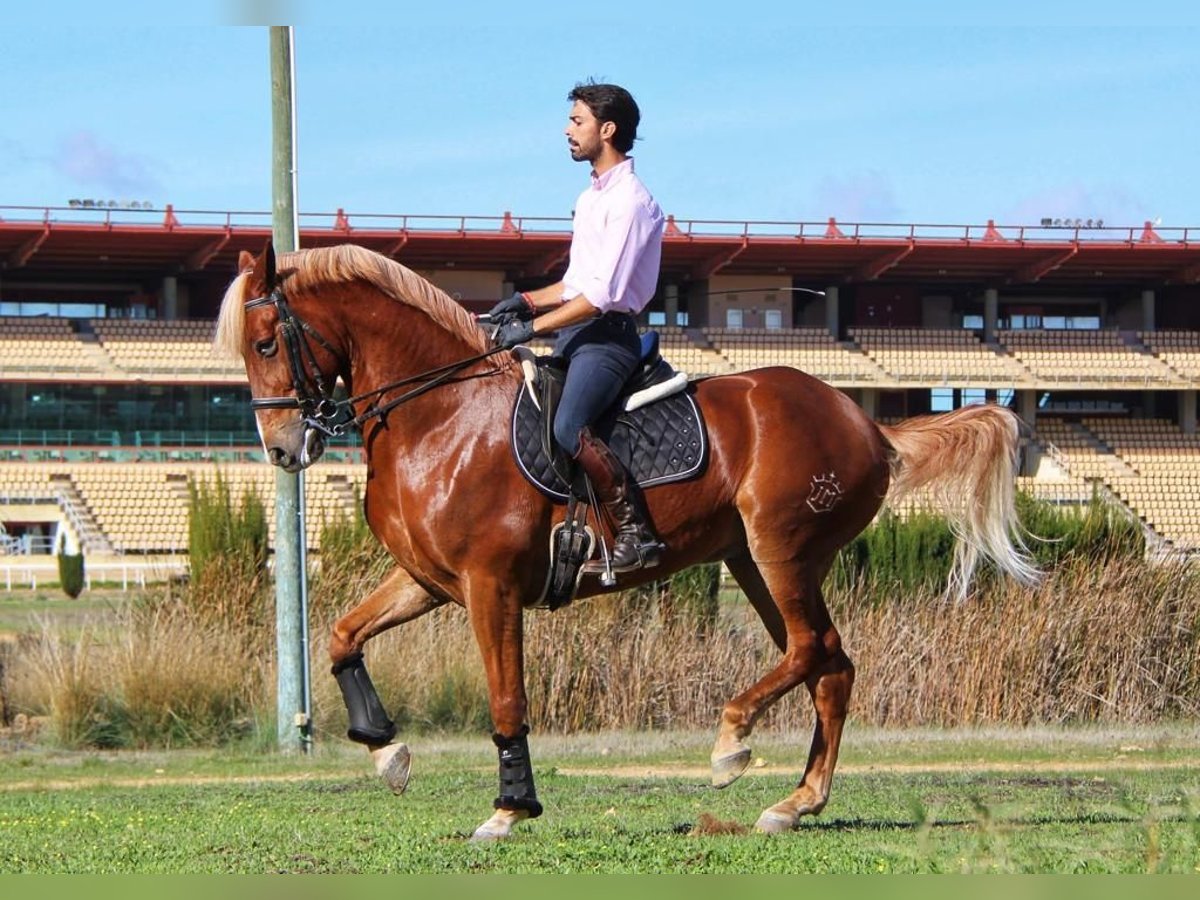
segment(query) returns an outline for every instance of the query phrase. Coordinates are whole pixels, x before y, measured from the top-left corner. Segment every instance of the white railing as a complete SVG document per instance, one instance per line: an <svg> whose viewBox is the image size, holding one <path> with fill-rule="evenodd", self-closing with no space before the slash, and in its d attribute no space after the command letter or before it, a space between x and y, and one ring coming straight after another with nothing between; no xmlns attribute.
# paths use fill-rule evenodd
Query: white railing
<svg viewBox="0 0 1200 900"><path fill-rule="evenodd" d="M188 574L188 563L186 557L176 561L136 562L129 561L105 562L92 562L85 560L85 590L90 590L94 583L119 584L123 592L135 588L145 588L148 584L162 582L172 577ZM10 559L0 560L0 583L6 591L21 590L35 590L41 585L58 584L58 568L56 560L15 562Z"/></svg>

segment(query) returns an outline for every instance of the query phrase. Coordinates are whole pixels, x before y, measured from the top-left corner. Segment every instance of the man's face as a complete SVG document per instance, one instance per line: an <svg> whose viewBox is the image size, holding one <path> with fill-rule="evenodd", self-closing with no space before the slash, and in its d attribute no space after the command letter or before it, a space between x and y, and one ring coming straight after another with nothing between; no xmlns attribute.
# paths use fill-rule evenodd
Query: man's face
<svg viewBox="0 0 1200 900"><path fill-rule="evenodd" d="M615 126L611 123L600 123L587 105L580 101L575 101L570 111L565 133L572 158L576 161L595 162L600 156L604 143L603 139L607 130L610 136Z"/></svg>

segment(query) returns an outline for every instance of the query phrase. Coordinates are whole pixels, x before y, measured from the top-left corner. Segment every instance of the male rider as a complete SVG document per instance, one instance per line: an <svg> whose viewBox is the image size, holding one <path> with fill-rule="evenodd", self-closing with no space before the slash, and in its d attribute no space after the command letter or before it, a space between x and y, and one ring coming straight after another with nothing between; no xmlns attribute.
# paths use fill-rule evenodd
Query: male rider
<svg viewBox="0 0 1200 900"><path fill-rule="evenodd" d="M578 84L567 97L572 103L565 132L572 159L591 164L591 181L576 202L568 267L561 282L503 300L490 311L502 324L494 338L496 345L510 348L545 333L558 331L553 353L567 364L566 380L554 423L555 440L583 467L615 525L612 567L618 572L656 565L662 546L651 527L639 489L614 453L592 430L597 421L616 400L621 389L640 364L640 345L635 318L652 298L658 281L664 220L661 210L636 174L631 152L641 114L630 92L614 84Z"/></svg>

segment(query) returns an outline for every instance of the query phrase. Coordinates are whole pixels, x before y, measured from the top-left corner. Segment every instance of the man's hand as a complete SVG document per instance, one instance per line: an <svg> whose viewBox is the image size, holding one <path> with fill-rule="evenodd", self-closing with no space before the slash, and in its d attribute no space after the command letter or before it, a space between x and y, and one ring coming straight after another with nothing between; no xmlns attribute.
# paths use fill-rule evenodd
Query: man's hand
<svg viewBox="0 0 1200 900"><path fill-rule="evenodd" d="M493 345L509 349L532 339L535 335L532 321L516 319L502 324L496 331L493 337Z"/></svg>
<svg viewBox="0 0 1200 900"><path fill-rule="evenodd" d="M488 313L492 321L497 322L502 325L515 320L529 320L535 316L535 310L525 294L517 292L507 299L501 301L491 308Z"/></svg>

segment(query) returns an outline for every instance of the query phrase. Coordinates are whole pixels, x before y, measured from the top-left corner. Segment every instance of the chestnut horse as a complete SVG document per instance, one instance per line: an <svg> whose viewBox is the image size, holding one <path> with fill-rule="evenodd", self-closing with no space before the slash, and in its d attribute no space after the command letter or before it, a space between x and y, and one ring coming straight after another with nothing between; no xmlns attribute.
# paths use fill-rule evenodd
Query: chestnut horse
<svg viewBox="0 0 1200 900"><path fill-rule="evenodd" d="M215 344L244 360L262 441L271 463L296 472L318 459L338 408L330 392L339 375L351 394L344 411L361 430L368 468L364 511L371 530L399 563L377 588L334 625L328 650L351 716L350 737L368 745L382 777L399 793L408 779L409 755L372 688L362 661L362 647L373 636L451 601L466 609L486 672L502 788L493 815L476 830L476 839L505 837L517 821L540 814L528 749L522 635L524 610L540 598L548 567L550 529L565 512L521 477L509 447L509 421L522 378L512 353L495 351L471 314L407 267L352 244L283 254L278 265L270 244L257 258L245 252L222 304ZM951 590L961 597L981 556L1024 583L1039 577L1019 537L1012 498L1019 420L1007 408L985 405L878 426L849 397L796 369L775 367L698 380L691 387L707 424L711 457L694 480L646 489L647 508L666 547L659 567L621 574L615 589L626 589L699 563L724 561L782 654L774 668L723 707L711 759L713 785L724 788L747 770L751 754L746 742L756 719L798 684L808 688L815 710L815 728L805 772L795 790L761 814L756 827L765 832L789 831L803 814L818 814L828 799L855 672L825 605L821 585L838 551L870 523L883 502L922 489L947 516L959 541ZM579 597L605 592L595 575L584 576Z"/></svg>

